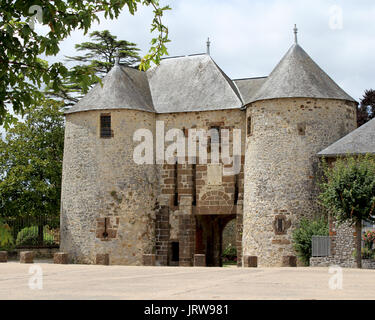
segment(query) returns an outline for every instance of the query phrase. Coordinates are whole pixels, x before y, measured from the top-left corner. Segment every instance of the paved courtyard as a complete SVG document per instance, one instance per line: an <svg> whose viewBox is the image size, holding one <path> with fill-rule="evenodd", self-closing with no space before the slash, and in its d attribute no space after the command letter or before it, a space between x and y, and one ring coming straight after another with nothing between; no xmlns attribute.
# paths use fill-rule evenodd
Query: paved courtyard
<svg viewBox="0 0 375 320"><path fill-rule="evenodd" d="M38 261L32 265L20 264L16 262L11 262L0 264L0 299L153 299L169 300L180 299L194 300L207 299L226 299L230 300L265 299L375 299L375 270L365 270L343 269L343 290L329 290L329 279L335 274L330 274L328 268L281 268L259 269L215 268L146 267L108 266L84 265L56 265L49 263ZM29 282L33 274L29 274L29 267L38 265L43 273L43 289L29 289ZM30 281L35 284L40 282Z"/></svg>

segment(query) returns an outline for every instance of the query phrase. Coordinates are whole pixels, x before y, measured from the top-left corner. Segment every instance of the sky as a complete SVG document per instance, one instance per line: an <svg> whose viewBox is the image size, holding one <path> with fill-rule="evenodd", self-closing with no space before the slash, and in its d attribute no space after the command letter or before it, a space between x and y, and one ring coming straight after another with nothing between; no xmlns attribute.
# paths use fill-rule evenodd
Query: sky
<svg viewBox="0 0 375 320"><path fill-rule="evenodd" d="M358 101L366 89L375 88L375 55L375 1L371 0L215 0L161 0L162 5L170 5L172 10L167 12L163 20L168 27L171 41L168 45L169 56L186 55L205 52L207 37L211 42L211 56L227 75L233 79L262 76L268 76L294 42L293 26L297 23L299 43L318 65L348 93ZM145 54L150 46L151 35L150 26L152 19L152 8L141 7L133 17L125 9L117 20L101 20L100 24L95 24L90 31L99 30L108 30L119 38L136 43L141 50L141 54ZM76 55L74 44L89 40L82 32L76 31L60 45L61 52L56 57L48 57L49 62L62 61L67 56Z"/></svg>

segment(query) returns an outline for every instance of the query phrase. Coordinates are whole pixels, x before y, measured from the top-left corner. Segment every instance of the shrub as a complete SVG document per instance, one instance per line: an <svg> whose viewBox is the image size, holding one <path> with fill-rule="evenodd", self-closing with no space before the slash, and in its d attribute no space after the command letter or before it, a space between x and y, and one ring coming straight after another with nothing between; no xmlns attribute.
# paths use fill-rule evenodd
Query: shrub
<svg viewBox="0 0 375 320"><path fill-rule="evenodd" d="M223 257L224 262L231 261L236 261L237 259L237 251L236 247L235 247L230 244L225 248L225 249L222 254L222 259Z"/></svg>
<svg viewBox="0 0 375 320"><path fill-rule="evenodd" d="M4 223L0 220L0 249L7 250L8 250L13 246L14 242L13 236L12 236L10 228L8 224Z"/></svg>
<svg viewBox="0 0 375 320"><path fill-rule="evenodd" d="M362 235L362 239L364 242L366 248L371 249L373 248L373 244L375 240L375 231L368 231Z"/></svg>
<svg viewBox="0 0 375 320"><path fill-rule="evenodd" d="M40 244L38 240L38 226L30 226L32 227L27 227L23 229L17 234L16 245L19 246L33 246L38 245ZM54 245L56 244L54 238L53 232L49 230L49 226L44 226L43 231L43 244L46 245Z"/></svg>
<svg viewBox="0 0 375 320"><path fill-rule="evenodd" d="M305 265L309 265L309 261L312 254L312 236L329 236L329 229L327 220L324 216L319 219L315 220L302 219L300 222L300 227L295 230L292 235L294 248L296 250L297 254L300 259Z"/></svg>
<svg viewBox="0 0 375 320"><path fill-rule="evenodd" d="M366 247L365 247L361 249L361 255L362 259L375 259L375 251L370 249ZM352 255L354 259L355 257L356 259L356 255L357 251L355 250L354 250Z"/></svg>

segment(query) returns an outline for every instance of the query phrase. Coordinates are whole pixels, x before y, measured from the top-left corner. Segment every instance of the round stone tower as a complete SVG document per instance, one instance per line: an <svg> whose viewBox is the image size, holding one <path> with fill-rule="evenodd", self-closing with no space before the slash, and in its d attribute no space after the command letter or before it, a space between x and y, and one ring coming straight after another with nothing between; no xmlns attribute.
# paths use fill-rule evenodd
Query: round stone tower
<svg viewBox="0 0 375 320"><path fill-rule="evenodd" d="M141 265L143 254L151 254L154 246L154 220L156 196L156 173L154 164L137 165L133 159L134 148L139 142L133 142L133 133L139 129L148 129L154 133L155 115L146 74L137 70L116 65L103 80L103 84L98 84L78 103L66 112L65 146L63 168L61 218L61 251L67 252L72 263L95 263L97 254L109 254L109 264Z"/></svg>
<svg viewBox="0 0 375 320"><path fill-rule="evenodd" d="M243 256L258 256L258 266L262 267L281 266L296 254L293 249L292 240L292 233L304 216L310 218L320 213L316 201L318 160L317 153L356 128L356 102L348 95L314 62L296 42L290 49L246 107L247 127L247 137L245 155L245 183L243 229Z"/></svg>

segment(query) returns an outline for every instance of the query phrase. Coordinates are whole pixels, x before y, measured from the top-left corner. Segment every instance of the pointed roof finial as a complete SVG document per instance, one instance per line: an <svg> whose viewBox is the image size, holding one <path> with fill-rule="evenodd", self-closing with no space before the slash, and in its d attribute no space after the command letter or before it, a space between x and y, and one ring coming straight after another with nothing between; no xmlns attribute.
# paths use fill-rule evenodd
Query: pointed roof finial
<svg viewBox="0 0 375 320"><path fill-rule="evenodd" d="M118 49L116 50L115 65L120 65L120 50Z"/></svg>
<svg viewBox="0 0 375 320"><path fill-rule="evenodd" d="M209 38L208 37L207 44L207 54L210 55L210 45L211 43Z"/></svg>
<svg viewBox="0 0 375 320"><path fill-rule="evenodd" d="M297 25L295 24L294 28L293 31L294 29L295 40L295 44L298 44L298 36L297 38L298 30Z"/></svg>

